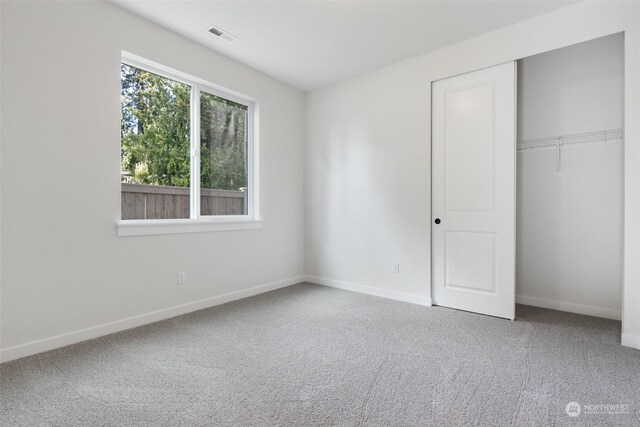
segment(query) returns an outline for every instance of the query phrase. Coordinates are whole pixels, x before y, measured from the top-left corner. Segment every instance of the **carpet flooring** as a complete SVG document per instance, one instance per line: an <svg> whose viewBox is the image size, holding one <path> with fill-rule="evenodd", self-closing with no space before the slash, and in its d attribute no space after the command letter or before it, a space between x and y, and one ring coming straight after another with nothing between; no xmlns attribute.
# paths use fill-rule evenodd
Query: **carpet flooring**
<svg viewBox="0 0 640 427"><path fill-rule="evenodd" d="M516 322L438 307L425 307L309 284L301 284L0 365L0 425L5 426L359 426L489 426L640 425L640 351L619 346L620 322L518 305ZM570 401L580 404L581 413L570 417L565 410Z"/></svg>

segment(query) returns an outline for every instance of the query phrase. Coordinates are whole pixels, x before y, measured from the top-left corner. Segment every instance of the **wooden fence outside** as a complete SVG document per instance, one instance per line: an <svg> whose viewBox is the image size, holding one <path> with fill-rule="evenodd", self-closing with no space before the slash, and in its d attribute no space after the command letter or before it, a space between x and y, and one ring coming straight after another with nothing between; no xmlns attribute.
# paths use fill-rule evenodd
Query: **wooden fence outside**
<svg viewBox="0 0 640 427"><path fill-rule="evenodd" d="M121 216L122 220L133 219L166 219L189 218L190 214L190 188L167 186L121 183ZM241 191L201 189L201 215L245 215L246 197L246 192Z"/></svg>

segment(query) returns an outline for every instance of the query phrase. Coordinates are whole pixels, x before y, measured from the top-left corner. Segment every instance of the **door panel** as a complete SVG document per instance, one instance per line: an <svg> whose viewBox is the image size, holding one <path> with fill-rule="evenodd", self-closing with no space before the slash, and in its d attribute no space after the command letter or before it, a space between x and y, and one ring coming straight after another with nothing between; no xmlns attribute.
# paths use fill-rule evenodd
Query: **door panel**
<svg viewBox="0 0 640 427"><path fill-rule="evenodd" d="M445 127L446 143L445 163L446 209L450 211L457 210L473 211L494 209L494 187L493 183L494 161L494 151L493 118L495 114L493 102L493 82L485 82L481 84L446 92ZM469 180L468 176L474 176L475 180ZM472 139L474 144L468 144ZM468 159L475 159L471 163Z"/></svg>
<svg viewBox="0 0 640 427"><path fill-rule="evenodd" d="M433 280L433 298L434 304L511 319L515 317L515 167L516 157L515 122L516 70L515 63L508 63L478 71L434 82L432 89L433 112L432 119L432 220L440 219L440 224L432 222Z"/></svg>
<svg viewBox="0 0 640 427"><path fill-rule="evenodd" d="M457 232L445 232L445 257L446 261L445 286L451 289L471 290L475 291L495 294L496 290L495 275L495 233Z"/></svg>

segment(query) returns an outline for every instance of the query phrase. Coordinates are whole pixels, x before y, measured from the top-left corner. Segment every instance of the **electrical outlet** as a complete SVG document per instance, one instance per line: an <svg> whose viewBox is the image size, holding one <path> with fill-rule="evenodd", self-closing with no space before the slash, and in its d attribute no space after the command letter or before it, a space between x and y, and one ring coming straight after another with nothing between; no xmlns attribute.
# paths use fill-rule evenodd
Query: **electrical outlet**
<svg viewBox="0 0 640 427"><path fill-rule="evenodd" d="M186 276L186 272L182 271L179 271L177 274L177 283L180 284L186 284L187 280Z"/></svg>
<svg viewBox="0 0 640 427"><path fill-rule="evenodd" d="M393 273L395 274L399 274L400 272L400 265L399 263L395 263L393 266Z"/></svg>

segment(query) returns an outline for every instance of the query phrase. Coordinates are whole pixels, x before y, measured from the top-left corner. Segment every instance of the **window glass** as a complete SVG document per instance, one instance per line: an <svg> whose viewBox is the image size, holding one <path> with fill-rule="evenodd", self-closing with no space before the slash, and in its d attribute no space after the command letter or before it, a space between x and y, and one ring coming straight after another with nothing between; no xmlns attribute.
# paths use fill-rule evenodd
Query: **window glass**
<svg viewBox="0 0 640 427"><path fill-rule="evenodd" d="M191 87L187 85L153 73L125 64L121 65L121 219L163 219L190 218L190 105Z"/></svg>
<svg viewBox="0 0 640 427"><path fill-rule="evenodd" d="M248 211L248 164L247 160L248 134L248 107L212 94L202 91L200 95L200 215L246 215Z"/></svg>

